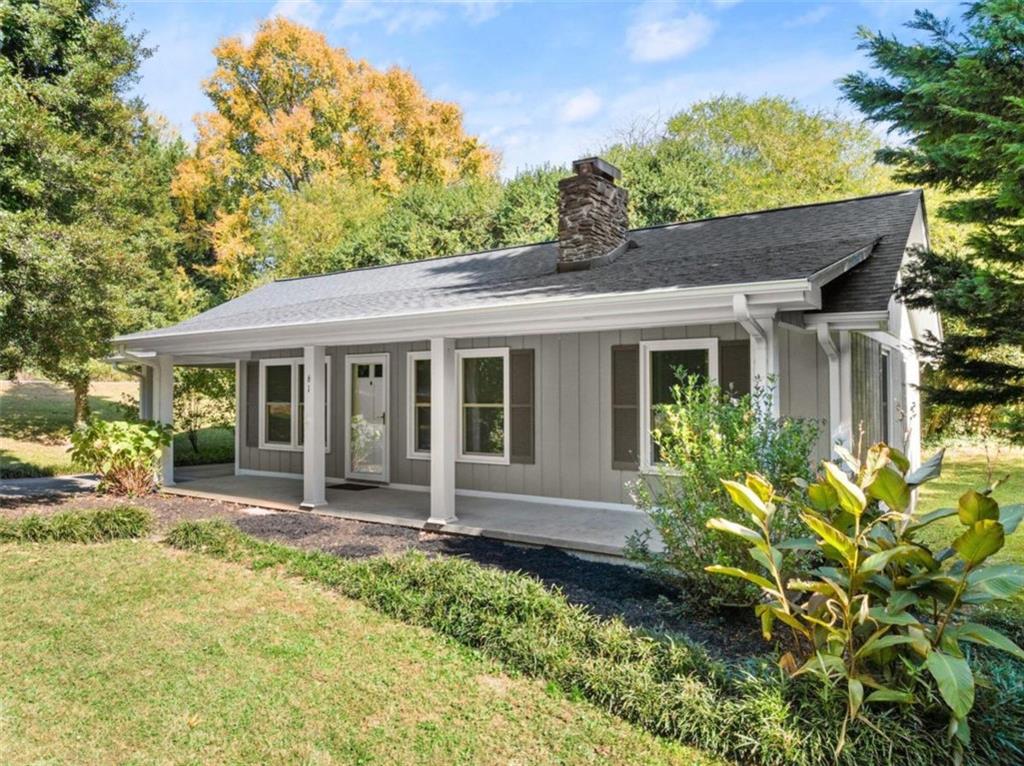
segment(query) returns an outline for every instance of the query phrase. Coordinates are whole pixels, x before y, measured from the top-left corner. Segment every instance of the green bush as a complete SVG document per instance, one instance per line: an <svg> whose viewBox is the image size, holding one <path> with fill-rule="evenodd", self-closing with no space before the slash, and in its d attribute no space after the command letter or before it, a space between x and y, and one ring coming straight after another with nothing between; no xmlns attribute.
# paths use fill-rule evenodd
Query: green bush
<svg viewBox="0 0 1024 766"><path fill-rule="evenodd" d="M100 542L118 539L143 537L152 529L152 516L147 510L127 505L119 505L110 508L92 511L65 511L50 516L28 515L18 519L0 519L0 543L23 542L61 542L84 543Z"/></svg>
<svg viewBox="0 0 1024 766"><path fill-rule="evenodd" d="M704 565L740 566L747 560L747 545L708 530L706 524L711 518L722 517L744 520L718 482L721 477L736 478L753 471L764 475L778 486L789 486L794 479L810 480L813 474L811 458L819 427L810 421L772 417L770 389L758 388L753 394L736 398L729 392L696 376L683 376L673 390L673 403L659 406L651 436L659 450L661 463L656 480L641 479L632 486L637 506L647 513L665 549L652 549L650 530L633 534L626 549L629 556L650 566L654 571L670 577L681 575L691 593L696 589L711 606L721 602L752 603L758 593L744 581L708 577ZM780 526L798 529L796 518L779 518Z"/></svg>
<svg viewBox="0 0 1024 766"><path fill-rule="evenodd" d="M743 541L759 571L712 565L708 571L752 583L762 589L765 599L756 609L768 639L776 625L792 634L792 649L781 662L793 675L809 674L846 691L848 712L842 725L868 717L867 707L897 704L927 709L946 706L948 717L937 726L956 738L956 749L971 743L968 719L978 691L967 645L987 646L1024 661L1024 650L993 627L967 620L967 607L1010 599L1024 590L1024 566L1016 564L985 565L988 558L1000 550L1024 517L1024 503L1001 509L989 490L964 492L957 508L916 515L911 498L915 487L940 474L942 453L911 474L906 457L883 443L870 448L863 463L841 449L852 478L836 463L824 462L820 480L806 488L807 503L780 497L766 478L750 473L744 483L722 480L735 505L748 516L749 527L724 518L712 519L707 525ZM947 546L933 550L918 539L920 531L938 520L956 515L963 528ZM783 548L817 551L824 563L794 578L785 572ZM781 540L775 522L781 507L794 506L811 537Z"/></svg>
<svg viewBox="0 0 1024 766"><path fill-rule="evenodd" d="M71 438L72 446L71 453L73 462L100 476L99 490L123 495L134 496L150 493L156 485L156 470L162 450L170 445L173 432L171 426L151 421L105 421L94 415L84 424L73 432Z"/></svg>
<svg viewBox="0 0 1024 766"><path fill-rule="evenodd" d="M351 560L255 540L225 522L188 522L174 528L166 540L175 547L203 552L259 569L273 568L335 589L397 619L432 629L503 662L508 668L547 680L659 735L674 738L739 762L769 766L817 766L834 761L838 730L846 709L844 694L804 678L790 679L769 662L754 660L735 667L716 662L698 647L630 629L618 620L601 620L529 576L490 569L459 558L429 559L415 552L398 557ZM917 712L887 705L872 720L878 731L865 725L852 725L837 762L846 766L883 763L898 766L931 766L949 761L949 748L943 737L933 734L933 721ZM993 669L991 686L979 690L973 748L967 751L966 763L974 765L1016 761L1024 750L1024 701L1018 667Z"/></svg>

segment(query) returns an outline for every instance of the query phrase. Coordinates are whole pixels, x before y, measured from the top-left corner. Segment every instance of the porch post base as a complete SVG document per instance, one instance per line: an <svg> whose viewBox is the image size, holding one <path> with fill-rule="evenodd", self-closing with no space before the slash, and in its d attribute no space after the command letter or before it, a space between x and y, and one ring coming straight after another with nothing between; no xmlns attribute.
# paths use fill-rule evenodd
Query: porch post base
<svg viewBox="0 0 1024 766"><path fill-rule="evenodd" d="M300 503L299 508L298 509L308 511L314 510L320 508L326 507L327 503L325 502L305 502Z"/></svg>
<svg viewBox="0 0 1024 766"><path fill-rule="evenodd" d="M450 524L458 522L458 519L454 516L446 518L428 518L423 528L426 531L437 531Z"/></svg>

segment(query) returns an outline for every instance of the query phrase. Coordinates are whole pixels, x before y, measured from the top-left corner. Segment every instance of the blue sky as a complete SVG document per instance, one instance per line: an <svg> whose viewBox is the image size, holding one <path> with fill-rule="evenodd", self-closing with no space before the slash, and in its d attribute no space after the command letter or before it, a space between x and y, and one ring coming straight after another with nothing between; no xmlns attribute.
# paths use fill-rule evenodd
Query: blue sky
<svg viewBox="0 0 1024 766"><path fill-rule="evenodd" d="M836 78L867 66L854 41L858 24L897 33L916 7L927 7L941 15L956 14L956 4L894 0L862 2L757 2L753 0L708 0L704 2L506 2L474 0L429 3L296 0L267 2L127 2L131 30L146 31L146 44L158 50L143 66L139 94L191 139L193 114L211 108L200 87L215 65L211 50L221 36L251 35L262 19L281 14L320 30L333 43L379 67L397 65L410 69L432 97L455 101L464 109L466 127L503 155L502 175L545 162L563 164L597 150L632 128L659 124L688 103L719 93L788 96L810 106L853 111L839 101Z"/></svg>

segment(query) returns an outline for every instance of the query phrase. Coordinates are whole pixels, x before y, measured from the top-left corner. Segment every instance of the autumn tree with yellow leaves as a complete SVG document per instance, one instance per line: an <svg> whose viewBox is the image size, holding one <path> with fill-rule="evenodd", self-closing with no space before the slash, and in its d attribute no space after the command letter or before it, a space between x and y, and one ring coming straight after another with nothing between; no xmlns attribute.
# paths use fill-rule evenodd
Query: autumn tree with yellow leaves
<svg viewBox="0 0 1024 766"><path fill-rule="evenodd" d="M386 200L412 184L434 183L442 185L493 177L497 158L474 137L464 133L461 110L454 104L429 99L411 73L397 67L381 71L330 45L322 34L281 17L263 21L250 43L236 37L223 39L214 50L218 67L203 87L216 110L198 116L195 154L180 164L172 188L184 231L194 250L210 253L209 273L227 283L229 294L243 290L274 266L274 254L261 247L260 228L278 219L292 196L311 187L354 185Z"/></svg>

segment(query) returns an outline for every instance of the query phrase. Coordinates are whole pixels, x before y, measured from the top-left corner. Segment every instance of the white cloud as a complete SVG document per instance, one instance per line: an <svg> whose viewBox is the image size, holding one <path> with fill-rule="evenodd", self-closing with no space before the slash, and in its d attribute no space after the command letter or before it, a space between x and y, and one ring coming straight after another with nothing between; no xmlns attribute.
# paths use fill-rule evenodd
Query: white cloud
<svg viewBox="0 0 1024 766"><path fill-rule="evenodd" d="M715 28L715 22L698 12L692 11L683 16L674 16L675 4L659 5L649 4L641 8L636 18L627 31L627 44L632 60L640 62L654 62L675 59L686 55L703 46L710 40Z"/></svg>
<svg viewBox="0 0 1024 766"><path fill-rule="evenodd" d="M315 0L277 0L266 17L271 18L279 16L309 27L315 27L323 13L324 7Z"/></svg>
<svg viewBox="0 0 1024 766"><path fill-rule="evenodd" d="M506 3L496 0L456 0L444 3L409 2L397 3L372 0L342 0L330 24L337 28L352 27L367 24L381 24L389 35L401 32L418 32L443 20L448 9L459 8L464 18L471 24L479 24L494 18Z"/></svg>
<svg viewBox="0 0 1024 766"><path fill-rule="evenodd" d="M816 25L826 18L831 13L832 7L825 5L821 5L806 12L801 15L784 22L783 26L787 28L795 28Z"/></svg>
<svg viewBox="0 0 1024 766"><path fill-rule="evenodd" d="M561 122L569 124L577 123L586 121L598 114L603 103L601 98L591 89L587 88L567 99L560 110L559 117Z"/></svg>

